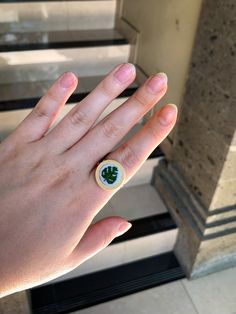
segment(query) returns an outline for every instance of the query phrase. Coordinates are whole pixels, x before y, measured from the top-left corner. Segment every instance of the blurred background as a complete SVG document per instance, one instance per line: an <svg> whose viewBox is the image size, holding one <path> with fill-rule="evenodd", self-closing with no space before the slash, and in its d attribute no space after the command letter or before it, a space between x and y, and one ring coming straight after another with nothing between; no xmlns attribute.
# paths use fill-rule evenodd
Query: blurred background
<svg viewBox="0 0 236 314"><path fill-rule="evenodd" d="M0 299L0 313L84 313L157 313L161 313L236 314L235 292L236 288L236 223L236 63L235 55L236 45L236 0L80 0L74 1L0 0L0 141L4 140L29 113L55 79L65 71L73 71L79 78L79 85L60 115L55 124L77 103L85 97L111 69L119 63L131 62L136 65L137 78L103 113L98 121L122 104L145 80L148 76L157 72L165 72L168 76L168 91L165 97L130 130L122 142L139 130L156 110L166 103L175 103L180 110L177 125L165 141L154 151L136 174L107 204L94 220L110 215L122 216L132 222L133 226L129 232L115 241L106 249L73 271L41 286Z"/></svg>

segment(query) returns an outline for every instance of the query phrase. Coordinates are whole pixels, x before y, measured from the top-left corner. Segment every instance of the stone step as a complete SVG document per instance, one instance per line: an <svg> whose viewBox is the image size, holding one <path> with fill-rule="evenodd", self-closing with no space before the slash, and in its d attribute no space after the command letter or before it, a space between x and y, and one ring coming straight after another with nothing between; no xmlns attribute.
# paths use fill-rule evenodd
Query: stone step
<svg viewBox="0 0 236 314"><path fill-rule="evenodd" d="M14 32L0 33L0 52L36 50L49 49L76 48L113 45L118 45L127 44L128 42L119 32L114 29L95 29L91 30L70 30L48 31L26 32Z"/></svg>
<svg viewBox="0 0 236 314"><path fill-rule="evenodd" d="M127 234L117 239L104 250L69 273L54 280L51 282L57 282L84 275L90 273L113 267L158 254L161 254L172 250L176 239L177 232L177 228L170 216L160 197L152 185L149 182L148 184L136 185L125 187L118 191L105 206L99 214L95 217L94 222L108 216L119 216L123 217L131 222L133 226ZM132 178L135 182L138 173ZM158 163L158 157L155 162Z"/></svg>
<svg viewBox="0 0 236 314"><path fill-rule="evenodd" d="M36 82L24 82L12 84L0 84L0 142L13 131L25 117L29 114L40 98L44 95L48 88L52 83L52 81L40 81ZM80 78L78 87L69 100L67 105L64 107L54 123L53 127L75 106L77 102L84 98L101 80L104 76L98 76L94 77L82 77ZM97 121L98 122L111 112L121 105L136 89L139 82L135 82L121 94L114 100L111 103L103 112L100 116Z"/></svg>
<svg viewBox="0 0 236 314"><path fill-rule="evenodd" d="M66 71L71 71L80 76L95 76L104 75L110 71L115 66L120 63L129 61L130 47L129 43L123 45L112 45L96 47L73 48L65 49L51 49L45 50L23 51L17 53L13 52L5 52L1 53L0 64L0 84L4 84L8 83L49 80L54 80L61 74Z"/></svg>
<svg viewBox="0 0 236 314"><path fill-rule="evenodd" d="M133 294L137 292L169 283L184 278L184 274L173 252L168 252L163 254L154 256L102 271L65 281L35 288L28 291L28 297L32 314L53 314L76 313L80 313L80 310L124 296ZM114 308L110 305L110 311L101 311L96 307L84 311L87 313L114 313ZM135 309L124 313L140 313L135 305ZM155 311L144 313L157 313Z"/></svg>
<svg viewBox="0 0 236 314"><path fill-rule="evenodd" d="M184 278L184 274L173 252L168 252L163 254L154 256L102 271L57 283L53 283L48 285L34 288L28 291L28 297L32 314L52 314L75 313L81 313L77 311L98 304L138 292L144 290L162 285ZM110 306L108 311L94 307L84 311L87 313L113 313L117 303L114 302L114 306ZM140 313L137 305L132 305L131 310L123 313ZM153 312L144 312L147 313L156 313L156 306L152 306ZM115 313L121 313L119 310Z"/></svg>
<svg viewBox="0 0 236 314"><path fill-rule="evenodd" d="M46 2L42 0L0 0L0 4L3 3L24 3L33 2L31 3L38 2ZM112 0L47 0L47 2L74 2L72 1L79 2L84 2L82 1L86 2L91 1L91 2L108 1L114 1Z"/></svg>
<svg viewBox="0 0 236 314"><path fill-rule="evenodd" d="M34 32L43 31L66 30L77 30L100 29L109 29L114 28L114 23L116 7L116 0L74 1L26 1L8 1L0 0L0 33L17 32Z"/></svg>
<svg viewBox="0 0 236 314"><path fill-rule="evenodd" d="M58 278L52 281L53 283L75 278L103 270L108 269L139 260L153 256L165 253L173 250L177 235L177 229L170 230L153 234L146 236L141 236L137 239L126 241L111 245L95 256L88 260L83 264L69 273ZM134 228L135 223L136 222L132 222Z"/></svg>
<svg viewBox="0 0 236 314"><path fill-rule="evenodd" d="M34 82L34 81L10 83L0 84L0 142L13 131L23 119L27 116L38 101L45 93L53 81L49 80L48 80ZM79 101L85 97L102 79L104 75L89 76L85 77L79 75L79 83L77 89L70 98L67 105L63 108L54 125L56 125L64 115L68 113L75 105ZM135 82L132 84L122 93L106 108L97 121L99 121L122 104L137 88L146 78L140 69L136 66L136 71L137 73ZM139 123L142 123L143 119L139 119Z"/></svg>
<svg viewBox="0 0 236 314"><path fill-rule="evenodd" d="M19 82L0 84L0 111L9 111L22 109L33 108L39 100L46 92L51 85L53 84L54 80L40 80L38 81L33 81ZM79 81L78 86L71 97L69 99L68 103L72 104L81 100L91 91L95 88L100 81L104 78L104 75L88 76L82 77L79 75ZM137 88L139 84L137 80L132 84L123 92L117 98L122 98L130 96Z"/></svg>
<svg viewBox="0 0 236 314"><path fill-rule="evenodd" d="M28 290L28 296L31 307L32 314L63 313L67 313L109 300L173 281L184 277L184 274L173 253L173 249L177 234L177 228L160 197L154 188L151 184L145 184L136 186L124 187L113 196L94 220L94 222L106 216L117 215L122 216L131 221L133 226L127 233L120 237L115 239L108 247L69 273L50 281L35 288Z"/></svg>

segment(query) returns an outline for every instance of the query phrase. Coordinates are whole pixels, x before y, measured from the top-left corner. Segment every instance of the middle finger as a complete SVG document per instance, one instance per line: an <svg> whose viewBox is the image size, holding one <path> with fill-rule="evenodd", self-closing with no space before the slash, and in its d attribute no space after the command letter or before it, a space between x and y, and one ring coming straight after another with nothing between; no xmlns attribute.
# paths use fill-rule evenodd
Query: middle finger
<svg viewBox="0 0 236 314"><path fill-rule="evenodd" d="M137 122L145 114L163 97L167 89L167 76L163 73L159 73L149 78L127 101L126 101L119 107L108 115L96 125L74 146L66 153L71 162L78 163L78 155L80 160L83 160L83 165L89 168L91 168L107 154L124 136Z"/></svg>
<svg viewBox="0 0 236 314"><path fill-rule="evenodd" d="M120 65L111 71L97 86L94 90L71 110L58 124L55 128L48 133L44 139L50 148L50 152L61 154L68 149L81 139L92 126L96 120L104 110L111 102L114 99L127 87L131 84L135 77L135 68L133 64L127 63Z"/></svg>

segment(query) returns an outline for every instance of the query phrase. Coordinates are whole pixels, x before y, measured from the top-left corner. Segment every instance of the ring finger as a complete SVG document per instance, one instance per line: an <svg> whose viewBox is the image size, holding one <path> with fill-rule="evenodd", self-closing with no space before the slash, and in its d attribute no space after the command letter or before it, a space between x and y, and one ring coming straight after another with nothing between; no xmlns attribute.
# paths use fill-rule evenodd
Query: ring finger
<svg viewBox="0 0 236 314"><path fill-rule="evenodd" d="M116 150L108 154L105 159L107 160L109 159L117 161L122 165L125 171L125 179L123 184L127 183L142 165L155 148L161 143L170 132L174 126L176 122L177 116L177 107L172 104L168 104L155 113L152 117L138 132L125 142L119 146ZM90 175L90 179L93 185L96 187L97 195L105 196L105 198L110 196L115 192L108 193L108 191L104 191L105 194L101 193L101 189L96 183L95 179L95 175L96 167L94 167Z"/></svg>

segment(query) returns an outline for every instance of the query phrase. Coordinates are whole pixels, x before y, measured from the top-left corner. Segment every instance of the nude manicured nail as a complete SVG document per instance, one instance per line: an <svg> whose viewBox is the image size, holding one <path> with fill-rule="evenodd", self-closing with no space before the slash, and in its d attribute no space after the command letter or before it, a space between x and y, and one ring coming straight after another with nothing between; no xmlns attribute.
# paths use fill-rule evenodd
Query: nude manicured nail
<svg viewBox="0 0 236 314"><path fill-rule="evenodd" d="M164 126L168 126L174 119L178 110L176 105L172 104L168 104L161 109L160 110L157 117L160 124Z"/></svg>
<svg viewBox="0 0 236 314"><path fill-rule="evenodd" d="M152 93L157 93L162 90L162 89L166 87L168 79L166 74L162 72L155 74L149 81L148 79L147 85L149 89L150 89Z"/></svg>
<svg viewBox="0 0 236 314"><path fill-rule="evenodd" d="M128 222L124 222L120 224L118 231L119 231L117 235L115 236L120 236L129 230L132 226L132 224Z"/></svg>
<svg viewBox="0 0 236 314"><path fill-rule="evenodd" d="M124 83L126 82L134 75L135 71L135 67L134 65L130 63L126 63L119 67L115 73L114 72L114 76L122 83Z"/></svg>
<svg viewBox="0 0 236 314"><path fill-rule="evenodd" d="M65 72L67 73L64 73L60 79L60 84L63 88L67 88L71 87L74 83L76 78L74 74L70 72Z"/></svg>

